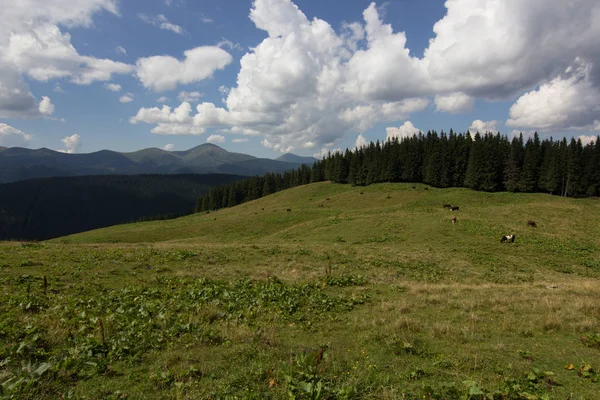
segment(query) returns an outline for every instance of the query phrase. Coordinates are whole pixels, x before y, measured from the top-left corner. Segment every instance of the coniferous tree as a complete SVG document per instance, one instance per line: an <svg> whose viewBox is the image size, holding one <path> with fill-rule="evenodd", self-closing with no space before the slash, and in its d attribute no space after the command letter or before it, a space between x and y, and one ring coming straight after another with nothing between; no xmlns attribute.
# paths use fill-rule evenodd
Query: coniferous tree
<svg viewBox="0 0 600 400"><path fill-rule="evenodd" d="M523 153L523 137L522 133L517 138L516 136L511 140L510 153L504 170L505 176L504 185L507 191L514 192L519 191L520 175L522 167L524 154Z"/></svg>
<svg viewBox="0 0 600 400"><path fill-rule="evenodd" d="M538 134L535 133L533 138L528 139L525 146L522 171L520 175L519 190L523 192L532 192L537 190L537 184L539 177L540 158L541 148Z"/></svg>

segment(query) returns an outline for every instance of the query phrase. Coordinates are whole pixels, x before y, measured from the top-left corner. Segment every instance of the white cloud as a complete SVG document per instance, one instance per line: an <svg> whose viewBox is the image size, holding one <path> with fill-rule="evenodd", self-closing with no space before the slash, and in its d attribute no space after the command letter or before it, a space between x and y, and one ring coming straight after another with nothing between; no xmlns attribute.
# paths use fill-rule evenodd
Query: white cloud
<svg viewBox="0 0 600 400"><path fill-rule="evenodd" d="M117 92L121 90L121 85L112 83L105 83L103 86L108 90L115 92Z"/></svg>
<svg viewBox="0 0 600 400"><path fill-rule="evenodd" d="M166 151L170 151L174 149L174 144L167 144L161 148Z"/></svg>
<svg viewBox="0 0 600 400"><path fill-rule="evenodd" d="M437 111L452 113L463 113L471 111L473 106L474 100L473 98L460 92L444 95L437 95L434 100L436 107Z"/></svg>
<svg viewBox="0 0 600 400"><path fill-rule="evenodd" d="M202 13L200 13L200 21L204 23L212 23L213 21L214 20L208 17Z"/></svg>
<svg viewBox="0 0 600 400"><path fill-rule="evenodd" d="M119 54L126 55L127 53L126 49L125 48L121 46L117 46L115 51Z"/></svg>
<svg viewBox="0 0 600 400"><path fill-rule="evenodd" d="M144 22L159 28L162 30L168 30L178 34L184 34L184 29L180 26L172 23L162 14L158 14L155 18L143 13L138 14L138 18Z"/></svg>
<svg viewBox="0 0 600 400"><path fill-rule="evenodd" d="M249 139L245 138L237 138L232 140L233 143L245 143L249 141Z"/></svg>
<svg viewBox="0 0 600 400"><path fill-rule="evenodd" d="M170 56L155 56L147 58L141 58L137 60L136 71L138 77L144 86L158 92L176 88L179 84L187 84L203 80L212 76L215 71L222 69L231 63L232 59L230 54L218 47L206 46L201 46L184 52L185 59L182 61Z"/></svg>
<svg viewBox="0 0 600 400"><path fill-rule="evenodd" d="M404 124L397 128L395 127L390 127L386 128L386 140L390 140L393 138L403 139L401 138L411 137L416 134L418 135L421 130L417 128L413 125L411 121L406 121Z"/></svg>
<svg viewBox="0 0 600 400"><path fill-rule="evenodd" d="M510 116L506 123L507 126L528 129L551 131L557 131L565 129L584 129L593 130L594 126L600 124L600 89L593 80L591 63L578 59L573 65L567 68L563 74L542 85L536 90L530 91L519 98L511 107L509 112Z"/></svg>
<svg viewBox="0 0 600 400"><path fill-rule="evenodd" d="M363 22L344 23L339 34L327 22L315 17L310 21L291 0L255 0L249 16L257 28L269 35L242 57L236 85L223 93L225 105L221 108L205 102L193 117L192 126L202 128L217 127L222 128L251 129L264 135L263 146L281 151L291 148L304 148L308 142L314 147L327 149L339 144L347 132L367 130L379 121L406 121L412 113L425 109L434 95L437 111L456 113L469 111L476 99L492 100L509 98L556 79L578 57L592 65L587 85L579 84L586 98L593 98L600 83L600 66L595 65L600 59L600 47L596 38L600 36L600 4L595 0L552 1L550 7L547 1L449 0L445 2L447 13L433 28L434 36L422 58L412 56L404 32L394 32L391 25L385 23L374 3L363 12ZM163 72L167 68L157 68L156 77L144 84L156 90L174 89L181 80L171 78L180 74ZM592 102L580 101L582 111L569 110L569 114L577 113L579 117L569 119L571 127L580 129L597 124L580 115L597 113ZM511 119L522 120L517 107ZM157 83L164 77L170 81Z"/></svg>
<svg viewBox="0 0 600 400"><path fill-rule="evenodd" d="M183 102L196 102L204 95L201 93L196 91L192 92L181 91L178 95L178 99Z"/></svg>
<svg viewBox="0 0 600 400"><path fill-rule="evenodd" d="M481 134L489 133L494 133L498 132L497 125L498 121L494 120L488 121L474 120L471 125L467 130L473 135L478 132Z"/></svg>
<svg viewBox="0 0 600 400"><path fill-rule="evenodd" d="M581 135L577 137L577 139L581 140L584 146L589 144L591 143L595 143L597 140L597 136L591 135Z"/></svg>
<svg viewBox="0 0 600 400"><path fill-rule="evenodd" d="M332 149L326 148L322 148L321 151L317 152L313 154L313 157L318 159L322 159L326 157L330 154L342 153L341 148L336 148Z"/></svg>
<svg viewBox="0 0 600 400"><path fill-rule="evenodd" d="M166 103L168 100L169 102L169 98L165 96L163 96L159 97L156 101L159 103Z"/></svg>
<svg viewBox="0 0 600 400"><path fill-rule="evenodd" d="M43 96L42 99L39 104L39 112L43 115L48 116L53 114L55 107L50 98L46 96Z"/></svg>
<svg viewBox="0 0 600 400"><path fill-rule="evenodd" d="M66 148L67 149L58 150L58 151L71 154L77 152L81 146L81 138L79 134L75 134L70 136L65 137L61 140L64 144Z"/></svg>
<svg viewBox="0 0 600 400"><path fill-rule="evenodd" d="M133 66L107 59L101 59L80 55L72 45L70 34L61 32L57 25L42 25L20 32L11 32L8 36L8 42L4 48L0 47L0 59L20 72L25 74L31 78L40 81L48 81L53 79L68 78L74 83L84 85L97 81L107 81L111 79L112 74L125 74L133 71Z"/></svg>
<svg viewBox="0 0 600 400"><path fill-rule="evenodd" d="M10 147L17 146L19 147L28 145L32 138L32 136L10 126L4 123L0 123L0 146Z"/></svg>
<svg viewBox="0 0 600 400"><path fill-rule="evenodd" d="M227 47L231 50L236 50L243 51L243 47L238 43L234 43L231 41L224 38L216 46L220 48Z"/></svg>
<svg viewBox="0 0 600 400"><path fill-rule="evenodd" d="M191 110L191 105L187 102L183 102L180 106L176 108L171 113L171 107L165 105L160 109L156 107L150 108L141 108L135 117L130 118L130 123L134 124L138 122L153 123L165 123L186 124L190 124L194 121L190 115Z"/></svg>
<svg viewBox="0 0 600 400"><path fill-rule="evenodd" d="M225 143L225 141L226 141L224 136L220 135L213 134L208 137L206 141L207 143L220 144Z"/></svg>
<svg viewBox="0 0 600 400"><path fill-rule="evenodd" d="M368 145L368 143L367 141L362 135L358 135L358 136L355 142L355 148L358 149L359 149Z"/></svg>
<svg viewBox="0 0 600 400"><path fill-rule="evenodd" d="M200 135L205 133L205 129L200 127L196 127L191 125L183 124L164 123L160 123L150 131L155 134L166 135Z"/></svg>
<svg viewBox="0 0 600 400"><path fill-rule="evenodd" d="M37 101L31 93L23 80L17 72L7 68L3 68L1 61L0 63L0 118L19 118L39 116L39 111Z"/></svg>
<svg viewBox="0 0 600 400"><path fill-rule="evenodd" d="M131 93L126 93L126 94L120 97L119 100L122 103L128 103L133 101L134 99L134 95Z"/></svg>

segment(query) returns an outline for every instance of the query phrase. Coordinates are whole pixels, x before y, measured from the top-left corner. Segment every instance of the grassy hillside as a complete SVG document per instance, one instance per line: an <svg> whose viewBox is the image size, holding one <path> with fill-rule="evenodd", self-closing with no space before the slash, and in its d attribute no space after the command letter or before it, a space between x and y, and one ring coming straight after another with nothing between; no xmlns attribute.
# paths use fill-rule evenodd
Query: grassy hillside
<svg viewBox="0 0 600 400"><path fill-rule="evenodd" d="M0 379L5 391L19 398L43 397L104 398L295 398L482 399L484 394L513 399L596 399L600 386L597 382L600 358L600 202L592 199L570 199L538 194L483 193L460 189L425 189L425 185L384 184L361 188L323 183L291 189L235 208L171 220L116 226L35 244L0 243L0 339ZM501 235L515 233L516 243L500 244ZM460 212L450 212L442 204L460 205ZM538 228L528 227L528 219L536 220Z"/></svg>

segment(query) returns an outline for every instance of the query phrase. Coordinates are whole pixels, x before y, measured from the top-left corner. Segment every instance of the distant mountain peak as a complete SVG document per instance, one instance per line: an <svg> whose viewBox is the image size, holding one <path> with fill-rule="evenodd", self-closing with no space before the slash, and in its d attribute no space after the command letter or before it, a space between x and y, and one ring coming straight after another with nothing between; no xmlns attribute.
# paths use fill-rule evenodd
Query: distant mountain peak
<svg viewBox="0 0 600 400"><path fill-rule="evenodd" d="M300 156L290 153L286 153L279 157L274 160L280 161L299 164L311 164L316 163L317 159L313 157L304 157Z"/></svg>

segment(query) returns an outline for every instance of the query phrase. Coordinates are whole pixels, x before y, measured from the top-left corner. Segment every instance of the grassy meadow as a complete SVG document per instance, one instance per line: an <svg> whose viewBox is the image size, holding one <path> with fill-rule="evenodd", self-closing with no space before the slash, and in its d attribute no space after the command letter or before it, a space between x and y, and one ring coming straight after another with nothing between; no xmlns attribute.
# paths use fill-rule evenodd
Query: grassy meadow
<svg viewBox="0 0 600 400"><path fill-rule="evenodd" d="M540 399L599 399L600 387L600 201L531 194L473 192L467 189L437 189L418 184L380 184L364 187L319 183L294 188L232 208L170 220L121 225L37 243L0 242L0 399ZM516 234L515 243L499 243L503 234ZM460 205L460 212L443 209L442 204ZM527 220L536 220L537 228L528 226Z"/></svg>

